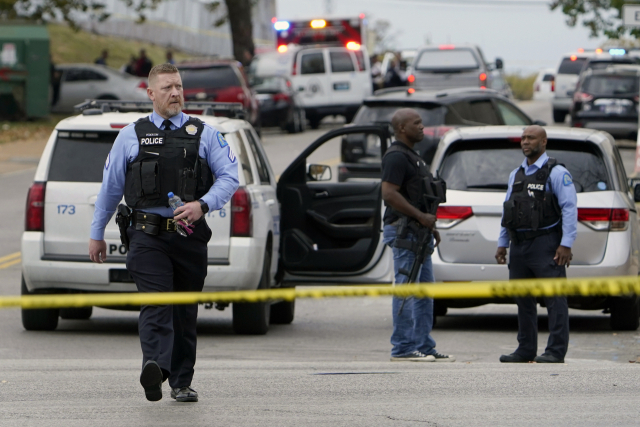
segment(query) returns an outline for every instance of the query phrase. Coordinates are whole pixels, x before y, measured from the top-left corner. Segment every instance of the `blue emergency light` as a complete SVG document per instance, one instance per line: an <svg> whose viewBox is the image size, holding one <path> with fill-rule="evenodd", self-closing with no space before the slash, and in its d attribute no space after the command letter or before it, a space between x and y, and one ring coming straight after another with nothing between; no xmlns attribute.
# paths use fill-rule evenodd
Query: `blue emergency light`
<svg viewBox="0 0 640 427"><path fill-rule="evenodd" d="M609 54L615 56L621 56L626 54L626 50L623 48L613 48L609 49Z"/></svg>

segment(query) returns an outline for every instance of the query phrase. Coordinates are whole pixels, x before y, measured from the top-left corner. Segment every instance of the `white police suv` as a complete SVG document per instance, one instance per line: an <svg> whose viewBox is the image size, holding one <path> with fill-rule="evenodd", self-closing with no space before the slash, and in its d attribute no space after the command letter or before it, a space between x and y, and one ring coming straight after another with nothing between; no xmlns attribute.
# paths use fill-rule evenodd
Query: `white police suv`
<svg viewBox="0 0 640 427"><path fill-rule="evenodd" d="M238 159L240 187L226 206L218 211L208 213L206 219L213 232L208 248L209 264L204 291L252 290L294 286L298 284L373 283L390 283L392 276L391 260L381 241L381 210L380 181L339 183L331 166L321 164L333 150L337 159L342 134L364 132L375 134L386 143L389 137L381 127L365 126L331 131L309 146L281 175L278 185L258 135L248 122L240 118L242 113L235 104L185 103L185 113L204 112L196 116L222 132ZM93 101L85 104L82 114L62 120L55 128L43 152L27 200L25 231L22 238L22 294L137 292L136 287L126 269L126 250L120 241L118 228L113 219L106 226L107 260L102 264L91 263L88 254L88 243L95 202L101 185L104 162L120 129L150 113L151 102ZM232 305L234 331L245 334L265 334L270 323L288 324L293 321L295 302L277 301L270 303L236 303ZM22 310L23 327L29 330L54 330L60 319L88 319L93 312L90 308L79 308Z"/></svg>

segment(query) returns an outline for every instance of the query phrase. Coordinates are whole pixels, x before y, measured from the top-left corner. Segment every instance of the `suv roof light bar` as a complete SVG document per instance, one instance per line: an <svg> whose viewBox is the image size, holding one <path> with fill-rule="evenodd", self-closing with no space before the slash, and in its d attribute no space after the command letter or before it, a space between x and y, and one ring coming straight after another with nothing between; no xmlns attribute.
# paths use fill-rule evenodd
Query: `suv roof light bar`
<svg viewBox="0 0 640 427"><path fill-rule="evenodd" d="M153 103L150 101L132 101L110 100L86 100L85 102L75 105L74 109L84 115L98 115L107 112L116 111L120 112L125 111L148 111L153 109ZM202 110L202 115L215 115L215 113L229 113L230 118L244 118L246 114L241 103L203 102L185 102L183 110Z"/></svg>

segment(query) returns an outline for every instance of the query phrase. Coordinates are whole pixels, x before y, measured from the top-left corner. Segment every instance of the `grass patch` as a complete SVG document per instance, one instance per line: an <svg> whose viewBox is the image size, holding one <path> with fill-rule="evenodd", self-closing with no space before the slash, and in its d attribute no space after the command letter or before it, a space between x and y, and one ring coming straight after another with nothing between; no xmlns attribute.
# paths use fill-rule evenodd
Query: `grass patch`
<svg viewBox="0 0 640 427"><path fill-rule="evenodd" d="M26 140L47 140L58 122L67 117L69 115L53 114L47 118L38 120L17 122L4 121L0 121L0 144L11 142L16 142Z"/></svg>
<svg viewBox="0 0 640 427"><path fill-rule="evenodd" d="M118 69L123 65L128 63L132 55L138 56L140 49L145 49L147 55L154 65L166 62L166 48L149 43L110 36L99 35L84 31L75 32L66 25L56 24L47 24L50 37L50 50L54 64L71 63L93 63L100 55L103 49L107 49L109 54L107 61L108 66ZM174 60L178 62L193 56L183 52L172 49Z"/></svg>
<svg viewBox="0 0 640 427"><path fill-rule="evenodd" d="M527 76L522 76L518 74L511 74L506 76L506 81L510 85L515 99L520 100L531 100L533 96L533 84L537 76L535 73Z"/></svg>

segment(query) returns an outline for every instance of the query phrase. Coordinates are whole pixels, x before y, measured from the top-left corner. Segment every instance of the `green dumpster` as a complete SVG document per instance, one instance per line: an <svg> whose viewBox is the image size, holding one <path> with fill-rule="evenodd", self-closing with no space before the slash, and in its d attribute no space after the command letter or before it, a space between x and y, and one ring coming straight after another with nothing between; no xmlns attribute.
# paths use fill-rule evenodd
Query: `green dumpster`
<svg viewBox="0 0 640 427"><path fill-rule="evenodd" d="M49 37L47 29L43 25L7 22L0 24L0 117L7 118L36 118L49 115L50 106L50 72Z"/></svg>

